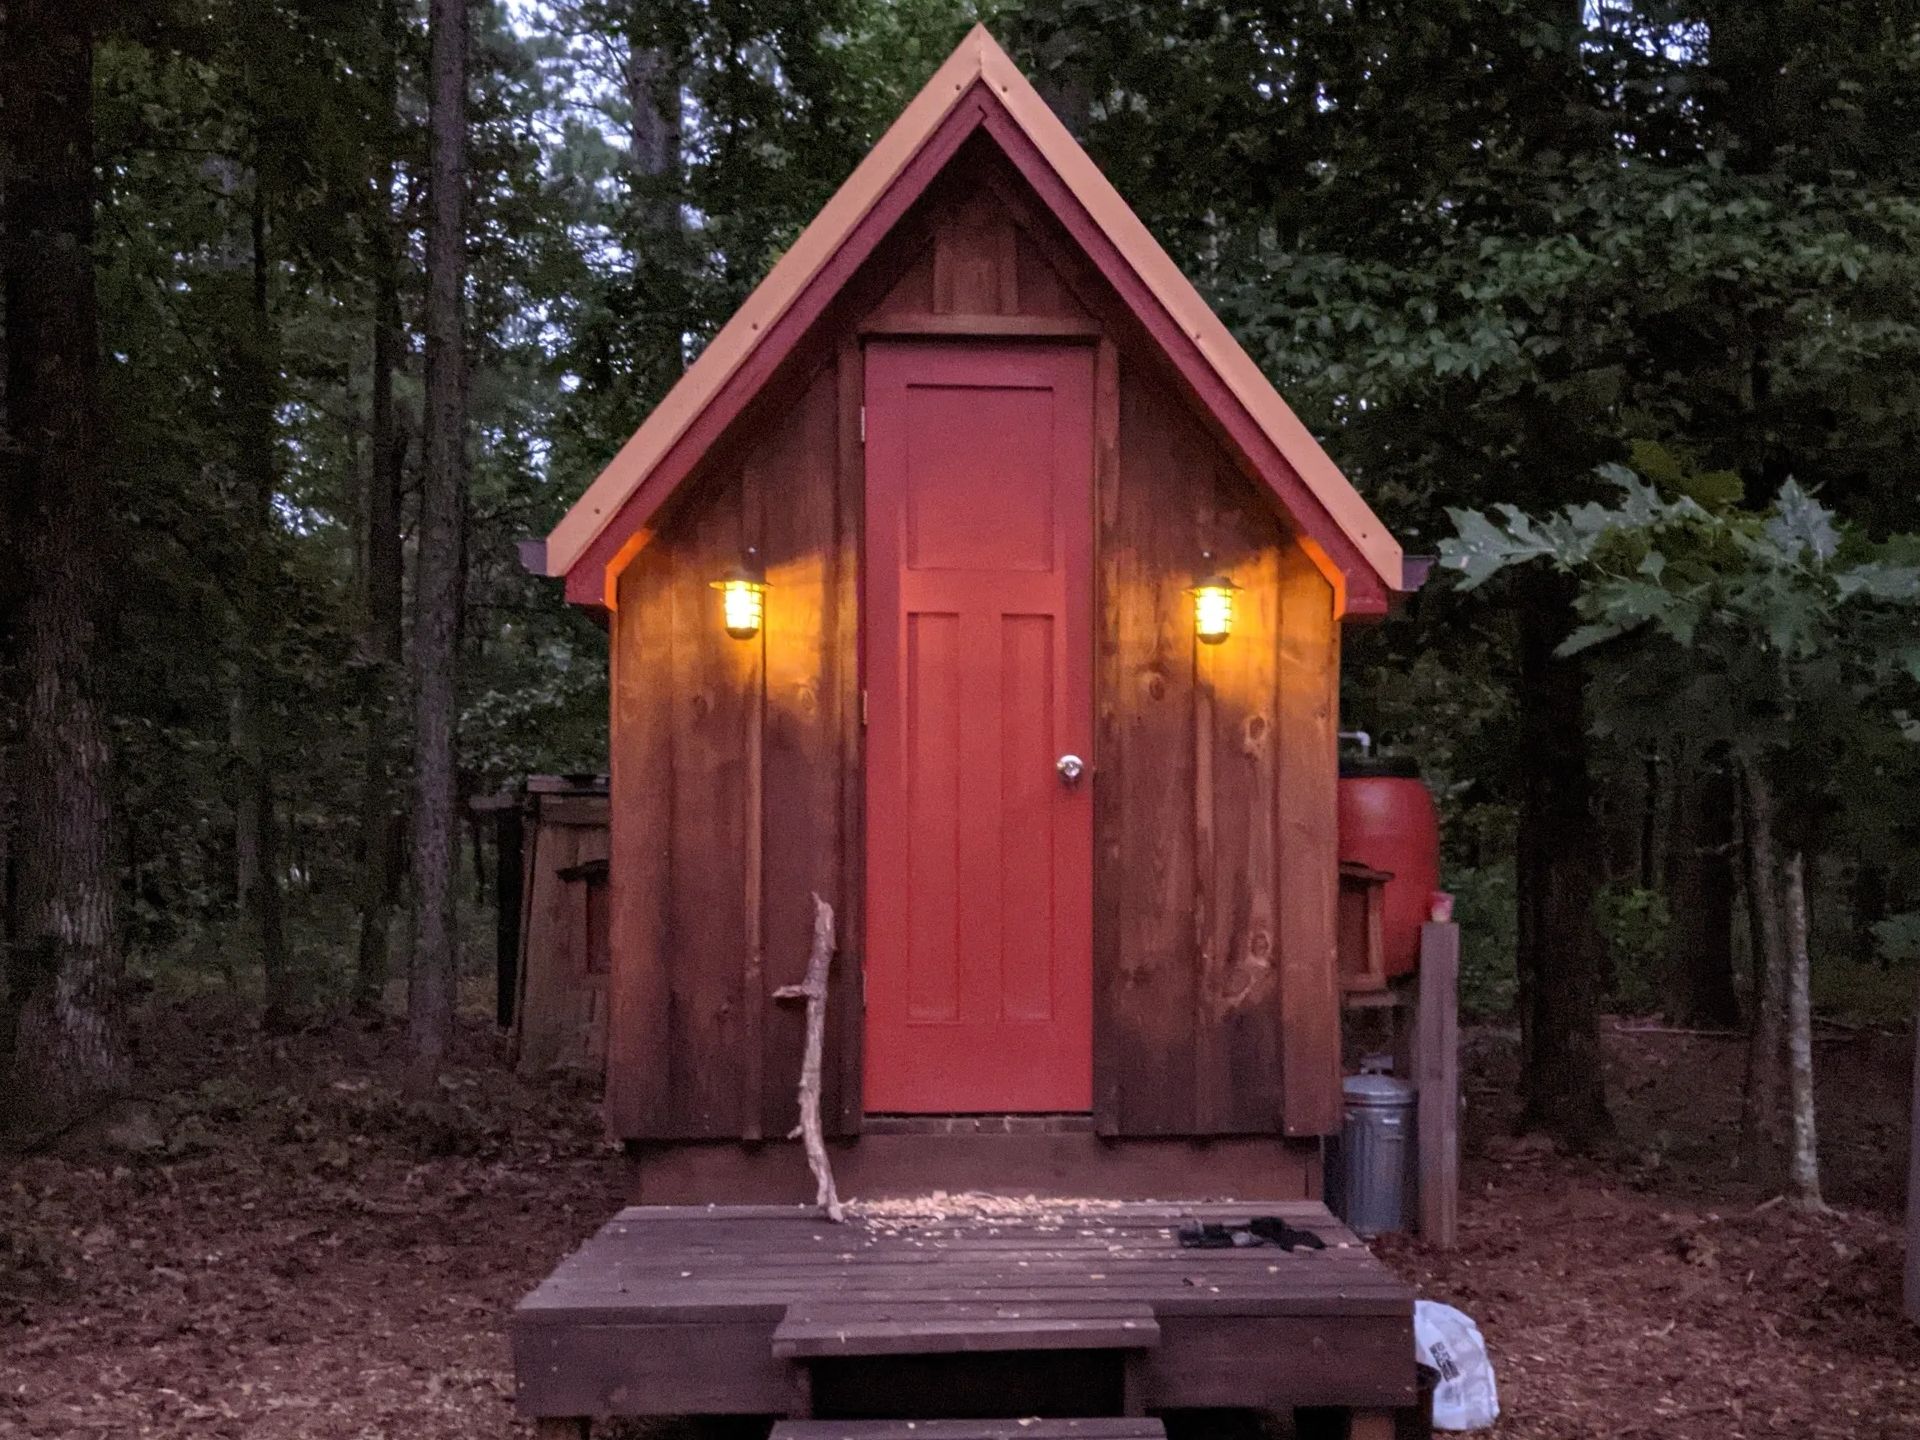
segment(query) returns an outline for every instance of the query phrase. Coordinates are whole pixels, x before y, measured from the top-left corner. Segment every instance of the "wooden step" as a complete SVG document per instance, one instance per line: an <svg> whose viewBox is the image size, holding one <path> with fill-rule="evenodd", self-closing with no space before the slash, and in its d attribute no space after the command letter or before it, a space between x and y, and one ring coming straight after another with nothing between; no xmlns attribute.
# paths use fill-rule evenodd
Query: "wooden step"
<svg viewBox="0 0 1920 1440"><path fill-rule="evenodd" d="M768 1440L1166 1440L1165 1424L1156 1418L1105 1418L876 1421L787 1420L776 1423Z"/></svg>
<svg viewBox="0 0 1920 1440"><path fill-rule="evenodd" d="M808 1301L792 1303L772 1336L772 1354L783 1359L1046 1350L1140 1350L1158 1345L1161 1333L1150 1304L1104 1300L1041 1302L923 1302L902 1298L858 1302Z"/></svg>

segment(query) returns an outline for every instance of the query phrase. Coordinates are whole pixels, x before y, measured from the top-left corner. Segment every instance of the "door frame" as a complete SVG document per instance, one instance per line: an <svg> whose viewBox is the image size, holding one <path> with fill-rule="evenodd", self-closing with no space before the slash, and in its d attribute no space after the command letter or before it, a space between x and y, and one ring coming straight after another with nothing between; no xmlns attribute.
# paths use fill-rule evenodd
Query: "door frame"
<svg viewBox="0 0 1920 1440"><path fill-rule="evenodd" d="M1098 326L1081 319L1015 315L905 317L861 326L839 347L841 431L845 443L844 494L858 506L851 603L855 614L855 681L850 698L859 708L850 729L855 781L844 800L844 824L855 838L858 880L847 887L855 912L848 930L858 935L857 992L842 1061L841 1134L857 1135L874 1110L868 1096L871 847L868 819L869 713L872 552L871 476L867 446L868 368L872 346L957 350L980 347L1090 352L1088 517L1084 611L1087 786L1090 806L1088 892L1091 909L1088 937L1090 1104L1074 1111L1017 1113L1090 1116L1098 1134L1112 1134L1115 1108L1105 1035L1108 999L1101 982L1113 944L1101 905L1104 871L1097 854L1104 804L1097 785L1102 745L1099 705L1105 679L1098 649L1105 622L1104 533L1118 490L1119 364L1117 347ZM937 1122L937 1111L923 1117Z"/></svg>

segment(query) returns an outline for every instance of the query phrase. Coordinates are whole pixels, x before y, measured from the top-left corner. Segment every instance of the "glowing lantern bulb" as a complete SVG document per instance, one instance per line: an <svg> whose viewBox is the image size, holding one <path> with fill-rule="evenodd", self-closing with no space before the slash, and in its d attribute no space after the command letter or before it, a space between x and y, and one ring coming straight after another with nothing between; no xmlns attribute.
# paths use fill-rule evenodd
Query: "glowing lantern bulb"
<svg viewBox="0 0 1920 1440"><path fill-rule="evenodd" d="M1234 616L1234 594L1240 587L1224 575L1215 575L1204 580L1190 590L1194 600L1195 629L1197 638L1204 644L1218 644L1227 639L1231 632Z"/></svg>
<svg viewBox="0 0 1920 1440"><path fill-rule="evenodd" d="M759 635L763 621L763 599L767 586L742 567L738 567L726 576L710 583L721 595L724 627L728 635L736 639L747 640Z"/></svg>

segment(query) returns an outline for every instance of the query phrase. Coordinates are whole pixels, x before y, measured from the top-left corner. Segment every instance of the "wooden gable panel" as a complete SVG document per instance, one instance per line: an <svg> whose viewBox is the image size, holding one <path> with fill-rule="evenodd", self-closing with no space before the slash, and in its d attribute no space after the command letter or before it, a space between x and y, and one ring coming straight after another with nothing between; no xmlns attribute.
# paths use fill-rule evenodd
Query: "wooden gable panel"
<svg viewBox="0 0 1920 1440"><path fill-rule="evenodd" d="M1005 157L987 145L970 143L901 224L900 232L886 243L879 263L884 267L889 254L904 252L910 257L864 321L869 328L884 328L888 321L910 322L953 316L1075 320L1091 328L1092 317L1055 261L1062 254L1058 227L1041 212Z"/></svg>
<svg viewBox="0 0 1920 1440"><path fill-rule="evenodd" d="M922 240L920 228L916 226L915 239L922 241L913 245L916 255L904 268L880 302L873 309L868 317L868 323L882 322L892 318L930 315L934 313L933 290L933 258L930 237Z"/></svg>
<svg viewBox="0 0 1920 1440"><path fill-rule="evenodd" d="M935 225L932 259L932 304L936 314L1009 315L1020 313L1016 232L1011 217L982 190L974 187L940 207Z"/></svg>
<svg viewBox="0 0 1920 1440"><path fill-rule="evenodd" d="M1089 313L1073 294L1068 282L1043 251L1026 223L1017 227L1014 259L1017 273L1016 282L1023 312L1029 315L1090 320Z"/></svg>

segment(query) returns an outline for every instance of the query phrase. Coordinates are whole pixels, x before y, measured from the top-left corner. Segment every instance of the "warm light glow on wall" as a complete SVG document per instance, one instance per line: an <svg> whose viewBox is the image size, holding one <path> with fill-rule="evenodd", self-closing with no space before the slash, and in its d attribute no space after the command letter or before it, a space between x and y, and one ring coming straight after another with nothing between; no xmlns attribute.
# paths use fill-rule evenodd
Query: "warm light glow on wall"
<svg viewBox="0 0 1920 1440"><path fill-rule="evenodd" d="M1240 587L1224 575L1216 575L1199 582L1190 592L1194 598L1195 634L1204 644L1218 644L1227 639L1231 632L1234 618L1234 595Z"/></svg>
<svg viewBox="0 0 1920 1440"><path fill-rule="evenodd" d="M737 567L725 576L710 583L721 595L724 627L728 635L736 639L747 640L759 635L763 621L764 596L767 586L745 567Z"/></svg>

